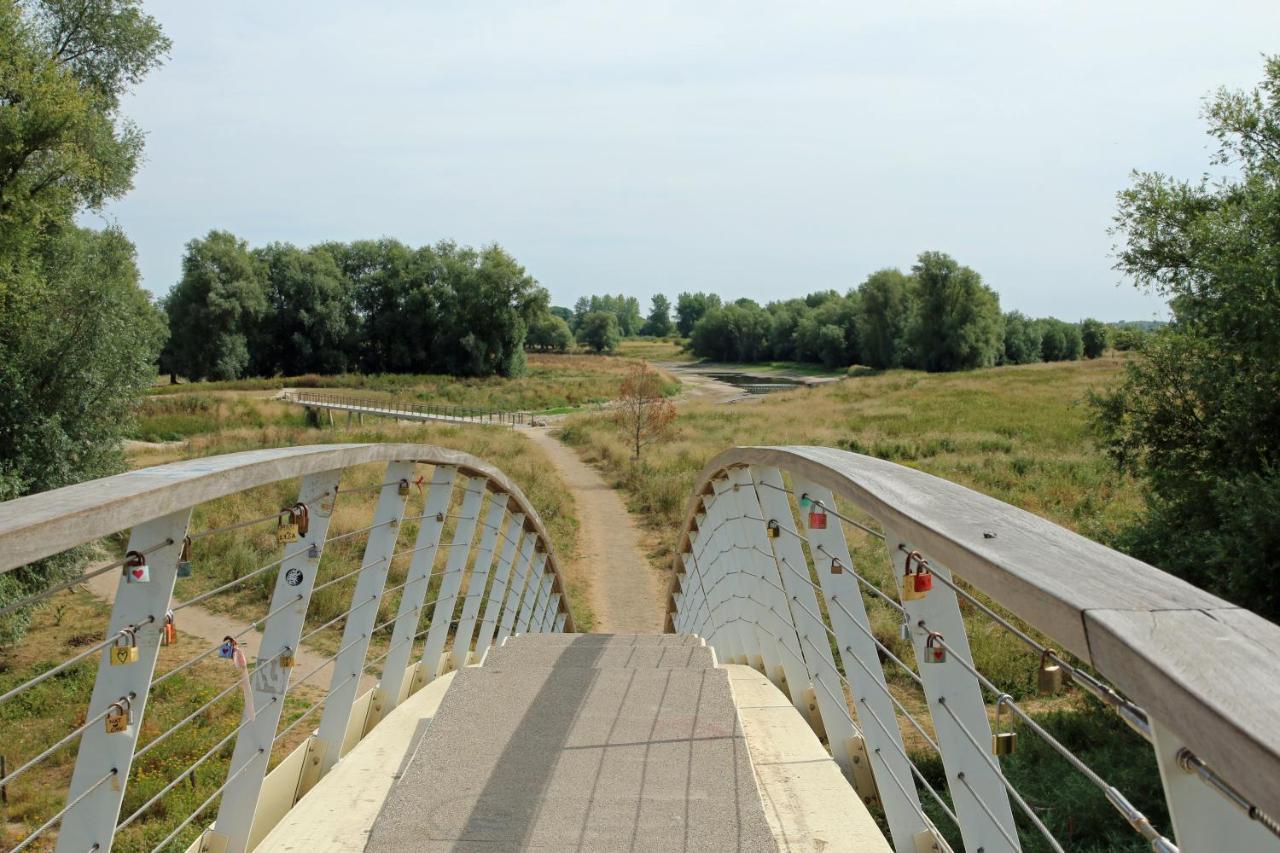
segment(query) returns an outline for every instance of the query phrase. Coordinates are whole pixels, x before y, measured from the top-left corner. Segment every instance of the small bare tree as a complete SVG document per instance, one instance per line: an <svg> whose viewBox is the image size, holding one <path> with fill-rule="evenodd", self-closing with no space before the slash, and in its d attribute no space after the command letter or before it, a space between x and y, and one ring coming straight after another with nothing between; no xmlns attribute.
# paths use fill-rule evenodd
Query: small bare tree
<svg viewBox="0 0 1280 853"><path fill-rule="evenodd" d="M633 449L634 461L639 462L643 447L660 439L667 433L676 415L675 406L664 397L660 375L641 362L629 370L622 383L615 411L615 420Z"/></svg>

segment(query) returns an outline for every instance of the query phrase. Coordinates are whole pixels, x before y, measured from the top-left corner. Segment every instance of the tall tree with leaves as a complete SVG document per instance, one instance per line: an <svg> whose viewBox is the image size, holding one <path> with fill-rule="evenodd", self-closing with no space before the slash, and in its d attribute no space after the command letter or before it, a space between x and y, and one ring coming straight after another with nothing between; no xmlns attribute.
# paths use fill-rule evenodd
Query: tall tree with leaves
<svg viewBox="0 0 1280 853"><path fill-rule="evenodd" d="M154 379L154 361L165 336L161 317L139 285L133 247L119 230L94 231L77 227L73 217L126 193L142 153L143 134L119 113L120 98L162 60L170 44L155 21L129 0L0 2L0 389L0 501L116 472L124 465L118 442L130 427L136 398ZM0 575L0 604L72 571L77 561L66 555ZM0 619L0 641L11 638L25 626L25 611Z"/></svg>
<svg viewBox="0 0 1280 853"><path fill-rule="evenodd" d="M862 361L871 367L882 368L897 368L907 363L909 359L907 334L913 310L913 297L910 278L897 269L887 268L872 273L859 288L861 301L858 322Z"/></svg>
<svg viewBox="0 0 1280 853"><path fill-rule="evenodd" d="M231 380L245 375L250 366L249 344L268 308L264 270L251 254L246 243L228 232L214 230L203 239L189 240L182 263L182 277L165 299L171 336L166 351L166 362L180 374L194 380Z"/></svg>
<svg viewBox="0 0 1280 853"><path fill-rule="evenodd" d="M686 337L691 335L696 324L709 310L721 307L721 300L718 295L698 292L694 293L685 292L678 295L676 307L677 329L680 335Z"/></svg>
<svg viewBox="0 0 1280 853"><path fill-rule="evenodd" d="M671 308L670 301L662 294L655 294L651 300L651 310L640 333L644 335L663 337L670 335L675 327L670 316Z"/></svg>
<svg viewBox="0 0 1280 853"><path fill-rule="evenodd" d="M940 252L923 252L912 270L919 302L910 333L911 344L919 367L929 371L951 371L993 366L1003 352L1002 318L997 295L983 283L978 273Z"/></svg>
<svg viewBox="0 0 1280 853"><path fill-rule="evenodd" d="M274 243L252 252L264 272L267 312L251 339L253 373L260 375L282 374L292 376L310 372L328 374L345 372L353 363L350 359L355 326L347 282L331 254L323 251L304 251L290 244Z"/></svg>
<svg viewBox="0 0 1280 853"><path fill-rule="evenodd" d="M1120 193L1115 232L1121 241L1117 267L1140 287L1169 298L1172 323L1144 338L1137 357L1127 361L1123 385L1094 399L1095 423L1110 454L1122 468L1142 478L1148 488L1146 519L1121 537L1121 547L1273 620L1280 615L1280 590L1265 569L1280 562L1280 320L1280 56L1267 58L1263 82L1251 92L1219 90L1203 111L1218 148L1213 162L1236 173L1234 178L1185 181L1158 173L1136 172L1131 186Z"/></svg>

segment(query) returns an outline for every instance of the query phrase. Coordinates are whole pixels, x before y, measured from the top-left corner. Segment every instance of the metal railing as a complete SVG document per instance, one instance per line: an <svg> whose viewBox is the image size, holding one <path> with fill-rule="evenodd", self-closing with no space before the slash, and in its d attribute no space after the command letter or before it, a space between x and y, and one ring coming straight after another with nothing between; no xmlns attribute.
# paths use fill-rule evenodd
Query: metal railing
<svg viewBox="0 0 1280 853"><path fill-rule="evenodd" d="M149 468L0 504L0 573L119 531L129 530L125 557L85 575L121 571L103 639L0 693L0 741L13 770L6 775L9 816L10 850L107 851L121 831L130 830L130 849L247 851L359 740L409 696L437 677L483 658L487 648L515 632L573 631L553 547L536 509L504 474L469 455L430 446L355 444L254 451ZM156 673L161 646L175 644L183 628L184 610L262 583L272 577L270 603L248 626L182 660L166 653L167 671ZM275 556L256 568L181 601L182 578L201 575L205 538L215 535L259 536L274 529ZM17 725L68 710L42 708L37 693L59 678L88 673L94 659L98 665L72 725L25 755L14 755ZM297 499L274 512L199 531L188 530L195 506L302 477ZM344 489L339 484L346 468L385 462L385 471L374 486ZM363 557L348 570L341 552L323 564L326 545L364 537ZM320 590L329 598L344 584L350 604L336 615L314 612ZM139 775L143 759L180 762L159 785ZM269 769L300 725L313 729L270 774ZM61 582L16 604L36 608L71 585ZM213 680L204 702L185 694L205 680ZM347 532L329 532L339 505ZM413 543L398 541L410 522L418 527ZM156 731L153 709L173 724ZM338 631L323 654L313 644ZM404 577L387 582L397 557ZM376 687L361 693L361 678L376 679ZM374 506L346 504L363 493ZM394 603L394 615L379 622L379 612ZM227 606L243 611L249 594ZM201 799L186 807L192 787ZM73 765L64 760L78 743ZM66 794L48 796L61 783ZM367 520L351 521L369 508Z"/></svg>
<svg viewBox="0 0 1280 853"><path fill-rule="evenodd" d="M353 413L412 419L491 424L513 426L528 425L531 420L530 413L522 411L501 411L459 406L409 402L393 399L366 397L355 395L290 391L281 398L301 405Z"/></svg>
<svg viewBox="0 0 1280 853"><path fill-rule="evenodd" d="M1056 754L1066 763L1060 770L1037 764L1035 773L1075 774L1097 789L1094 811L1114 810L1117 833L1127 825L1155 851L1280 850L1280 741L1274 725L1275 685L1280 682L1280 628L1159 571L1015 508L924 473L842 450L797 448L737 448L721 454L704 469L681 536L669 600L667 630L703 636L722 661L753 665L773 680L820 735L862 799L882 814L897 853L958 849L988 852L1071 848L1046 825L1054 799L1022 792L1005 769L1019 736L1042 754ZM1157 827L1114 786L1055 735L1045 711L1074 705L1063 695L1072 688L1099 700L1135 732L1132 749L1153 748L1172 827ZM971 648L970 637L979 634L989 649L993 631L1009 637L996 660ZM984 673L975 661L999 663L1000 673ZM1013 664L1017 645L1025 647L1026 666Z"/></svg>

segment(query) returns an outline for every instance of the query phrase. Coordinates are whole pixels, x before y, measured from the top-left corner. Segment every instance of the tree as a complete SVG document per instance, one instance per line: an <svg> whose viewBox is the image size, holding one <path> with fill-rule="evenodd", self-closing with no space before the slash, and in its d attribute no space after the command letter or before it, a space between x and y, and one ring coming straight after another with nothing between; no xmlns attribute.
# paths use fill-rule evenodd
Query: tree
<svg viewBox="0 0 1280 853"><path fill-rule="evenodd" d="M573 335L567 322L559 315L547 314L535 319L530 326L526 344L529 348L544 351L567 352L572 346L574 342Z"/></svg>
<svg viewBox="0 0 1280 853"><path fill-rule="evenodd" d="M1003 351L1002 319L997 295L983 283L978 273L940 252L923 252L912 269L919 305L909 336L919 367L929 371L951 371L993 366Z"/></svg>
<svg viewBox="0 0 1280 853"><path fill-rule="evenodd" d="M577 335L578 342L588 347L597 353L610 353L616 350L621 338L617 317L609 312L598 311L586 314L582 319Z"/></svg>
<svg viewBox="0 0 1280 853"><path fill-rule="evenodd" d="M651 301L651 310L641 330L641 334L658 337L665 337L671 334L674 327L670 314L671 305L668 299L662 294L655 294Z"/></svg>
<svg viewBox="0 0 1280 853"><path fill-rule="evenodd" d="M548 311L549 295L512 256L495 243L478 252L449 243L439 243L433 250L440 262L446 285L439 288L439 319L432 349L434 366L452 375L479 376L497 375L511 377L523 375L525 368L524 344L530 321Z"/></svg>
<svg viewBox="0 0 1280 853"><path fill-rule="evenodd" d="M614 412L615 421L633 450L633 461L639 463L643 447L660 439L666 434L676 415L675 407L664 395L661 377L645 363L641 362L631 368L622 383Z"/></svg>
<svg viewBox="0 0 1280 853"><path fill-rule="evenodd" d="M183 276L166 297L164 305L169 318L170 339L165 358L173 369L191 379L229 380L244 375L250 364L249 340L268 308L263 270L250 254L247 244L228 232L214 230L204 238L188 241L182 265Z"/></svg>
<svg viewBox="0 0 1280 853"><path fill-rule="evenodd" d="M75 226L75 216L121 196L129 189L143 149L143 133L119 114L120 98L162 60L170 45L157 24L130 0L84 0L78 3L1 0L0 5L0 389L0 501L114 473L124 467L119 441L129 431L137 398L155 378L155 360L165 336L163 320L139 285L132 243L116 228L95 231ZM80 549L0 575L0 605L26 595L75 572L83 555ZM25 628L29 610L0 618L0 642L14 640Z"/></svg>
<svg viewBox="0 0 1280 853"><path fill-rule="evenodd" d="M564 320L567 324L571 324L574 318L574 314L571 309L560 306L552 306L549 310L551 314Z"/></svg>
<svg viewBox="0 0 1280 853"><path fill-rule="evenodd" d="M876 368L895 368L903 366L909 359L907 335L913 310L913 297L910 279L897 269L888 268L873 272L859 288L861 304L858 319L858 329L863 363Z"/></svg>
<svg viewBox="0 0 1280 853"><path fill-rule="evenodd" d="M1132 184L1120 193L1114 231L1123 242L1116 266L1140 287L1168 297L1173 321L1144 338L1136 356L1127 360L1123 384L1093 398L1094 422L1106 449L1121 469L1140 477L1147 489L1145 518L1117 538L1120 546L1269 619L1280 617L1280 590L1264 569L1280 562L1280 370L1280 182L1280 57L1268 57L1263 82L1253 92L1218 91L1203 112L1218 146L1214 162L1233 171L1232 177L1184 181L1156 173L1135 173Z"/></svg>
<svg viewBox="0 0 1280 853"><path fill-rule="evenodd" d="M1090 359L1097 358L1104 354L1110 343L1110 328L1098 320L1089 318L1081 323L1081 334L1084 357Z"/></svg>
<svg viewBox="0 0 1280 853"><path fill-rule="evenodd" d="M294 376L309 372L331 374L344 372L353 365L355 320L347 282L330 253L316 250L304 251L290 244L274 243L253 252L254 258L264 270L267 302L267 312L251 340L253 372L259 375L281 374Z"/></svg>
<svg viewBox="0 0 1280 853"><path fill-rule="evenodd" d="M692 334L694 326L710 309L721 307L720 297L715 294L700 293L683 293L679 294L676 307L677 321L677 330L681 336L688 337Z"/></svg>
<svg viewBox="0 0 1280 853"><path fill-rule="evenodd" d="M1041 359L1046 362L1079 360L1083 352L1083 344L1080 328L1077 324L1068 323L1054 318L1045 318L1037 321L1041 336Z"/></svg>
<svg viewBox="0 0 1280 853"><path fill-rule="evenodd" d="M1024 364L1040 362L1042 357L1043 331L1041 324L1027 317L1020 312L1014 311L1004 315L1003 360L1004 364Z"/></svg>

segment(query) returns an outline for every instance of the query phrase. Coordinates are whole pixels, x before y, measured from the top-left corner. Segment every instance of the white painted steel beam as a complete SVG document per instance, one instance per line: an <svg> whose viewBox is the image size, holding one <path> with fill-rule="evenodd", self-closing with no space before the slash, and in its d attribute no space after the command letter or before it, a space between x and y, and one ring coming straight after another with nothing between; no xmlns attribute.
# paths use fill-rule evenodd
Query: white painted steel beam
<svg viewBox="0 0 1280 853"><path fill-rule="evenodd" d="M298 541L282 546L287 555L279 569L256 657L257 661L252 680L254 716L238 734L227 775L235 775L236 781L223 794L212 832L225 840L227 853L243 853L247 849L255 812L293 669L281 666L280 657L286 650L294 652L298 650L332 515L322 510L320 497L328 492L336 495L342 471L338 470L309 476L303 479L298 501L311 507L307 534ZM310 543L318 549L314 559L308 554Z"/></svg>
<svg viewBox="0 0 1280 853"><path fill-rule="evenodd" d="M63 818L57 844L57 853L81 853L92 848L103 850L110 849L145 712L162 630L176 578L176 565L190 516L189 507L133 527L126 550L142 552L167 541L171 544L145 555L150 573L150 583L127 583L122 570L106 634L109 638L129 626L137 626L138 661L123 665L111 665L112 646L102 652L85 718L90 723L81 738L66 802L74 803ZM121 698L129 699L132 718L126 732L107 733L104 713Z"/></svg>
<svg viewBox="0 0 1280 853"><path fill-rule="evenodd" d="M399 494L399 481L412 479L414 463L406 461L393 461L386 466L373 519L377 526L369 532L364 556L357 579L337 656L334 662L330 684L317 733L317 749L321 749L320 770L322 776L339 761L354 702L359 693L360 679L387 578L398 540L407 497Z"/></svg>

